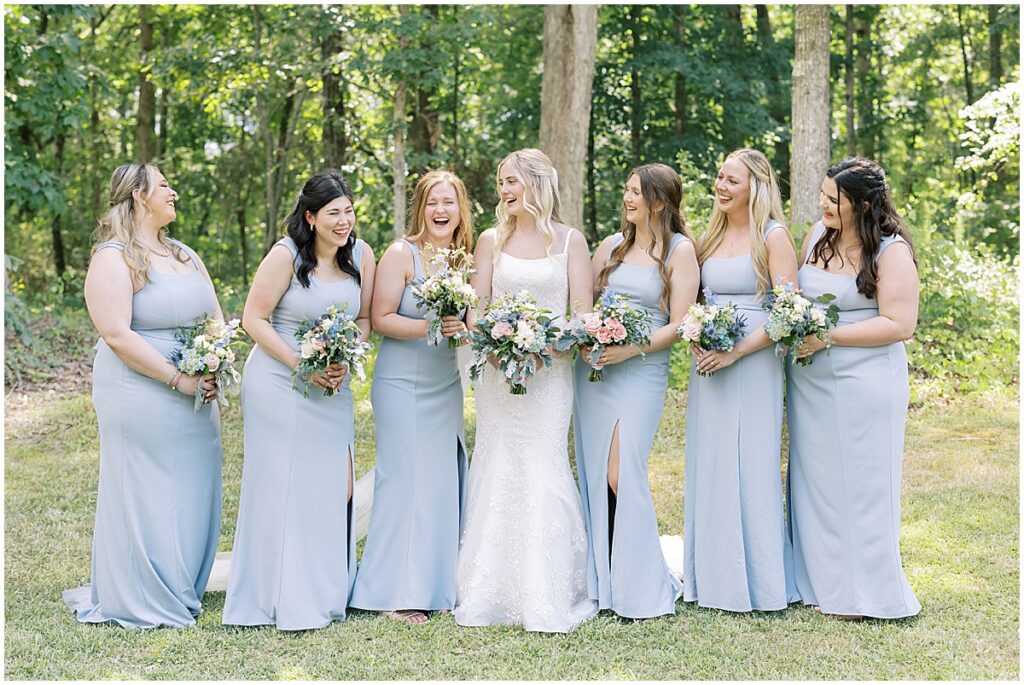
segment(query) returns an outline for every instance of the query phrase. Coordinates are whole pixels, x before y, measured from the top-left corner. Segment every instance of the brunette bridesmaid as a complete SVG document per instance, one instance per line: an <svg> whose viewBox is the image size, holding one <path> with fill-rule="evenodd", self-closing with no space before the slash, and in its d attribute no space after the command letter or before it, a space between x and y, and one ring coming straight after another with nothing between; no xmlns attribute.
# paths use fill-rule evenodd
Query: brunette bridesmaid
<svg viewBox="0 0 1024 685"><path fill-rule="evenodd" d="M301 322L320 316L332 305L344 308L361 329L363 341L370 335L369 313L375 266L372 250L355 235L354 197L347 182L335 171L315 175L306 182L287 221L288 234L267 253L254 278L243 313L243 327L257 342L245 365L241 399L244 423L244 460L238 521L222 622L237 625L273 625L282 630L311 630L345 618L356 565L351 509L353 478L354 430L353 403L346 366L337 365L313 374L293 390L292 370L300 361L294 334ZM331 397L322 393L327 387L336 391Z"/></svg>
<svg viewBox="0 0 1024 685"><path fill-rule="evenodd" d="M591 366L580 356L576 361L574 377L574 427L577 464L590 543L588 585L591 598L599 601L599 607L629 618L646 618L675 613L675 604L683 585L670 573L660 547L658 524L649 487L647 463L665 402L671 345L678 340L675 330L695 300L700 279L695 250L680 210L683 190L677 172L663 164L647 164L634 169L627 178L622 207L622 230L603 241L592 259L596 301L605 287L632 300L632 306L645 309L653 319L651 342L645 349L616 345L606 347L599 360L604 372L602 382L588 382Z"/></svg>
<svg viewBox="0 0 1024 685"><path fill-rule="evenodd" d="M377 444L373 504L369 532L355 582L351 605L357 608L381 611L390 618L417 624L427 620L426 611L453 610L456 598L456 567L467 463L463 425L463 396L455 350L444 341L437 345L428 344L425 311L417 307L412 291L414 285L437 270L431 259L441 250L463 248L468 256L472 248L472 227L469 201L462 180L448 171L432 171L422 176L414 191L411 223L405 236L392 244L383 254L376 275L371 317L374 329L381 333L382 340L374 369L372 392ZM461 319L453 316L442 319L441 332L447 339L467 329Z"/></svg>
<svg viewBox="0 0 1024 685"><path fill-rule="evenodd" d="M831 348L824 352L825 342L809 336L797 350L800 357L812 356L810 366L788 365L787 400L790 442L788 490L788 519L793 548L796 584L804 603L820 607L820 611L845 618L872 617L890 619L916 615L922 608L905 578L900 555L900 488L909 388L907 360L903 341L913 335L918 313L919 278L909 233L894 208L884 170L872 160L856 157L843 160L828 170L821 192L822 222L815 226L804 243L799 285L810 298L828 292L836 295L841 318L831 333Z"/></svg>

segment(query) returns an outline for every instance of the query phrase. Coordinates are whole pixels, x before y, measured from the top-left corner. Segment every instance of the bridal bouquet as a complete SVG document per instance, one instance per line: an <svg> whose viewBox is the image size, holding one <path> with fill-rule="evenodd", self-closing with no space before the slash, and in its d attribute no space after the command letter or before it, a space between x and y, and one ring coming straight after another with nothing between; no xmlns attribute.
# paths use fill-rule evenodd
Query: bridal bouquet
<svg viewBox="0 0 1024 685"><path fill-rule="evenodd" d="M301 360L293 371L293 389L297 389L297 382L315 372L324 370L329 366L335 364L346 364L360 380L365 380L363 362L366 355L371 348L371 344L358 340L361 332L351 316L345 313L344 309L331 305L325 314L313 320L304 321L297 329L295 337L299 342L299 353ZM327 397L333 396L336 391L332 388L326 388L323 393ZM304 396L308 396L308 383L304 388Z"/></svg>
<svg viewBox="0 0 1024 685"><path fill-rule="evenodd" d="M716 293L705 289L705 304L696 303L691 305L682 323L677 329L677 336L706 350L730 351L738 340L743 337L746 327L746 317L738 313L736 304L716 305ZM701 376L711 376L714 372L708 373L698 372Z"/></svg>
<svg viewBox="0 0 1024 685"><path fill-rule="evenodd" d="M829 304L837 298L832 293L825 293L818 297L817 301L828 308L818 307L801 294L801 290L794 287L792 283L785 283L777 286L763 298L762 308L770 313L764 324L764 329L770 339L776 342L776 354L781 357L791 354L806 336L812 335L828 343L828 329L839 321L839 308L834 304ZM796 363L805 366L812 363L812 357L795 358Z"/></svg>
<svg viewBox="0 0 1024 685"><path fill-rule="evenodd" d="M413 283L412 293L418 306L426 308L426 319L428 323L428 344L439 345L443 339L441 331L441 316L463 316L468 308L476 306L477 298L475 291L468 283L470 275L475 272L472 266L472 258L462 247L455 250L446 249L440 250L430 261L437 266L437 271L431 276ZM448 338L448 348L456 348L464 343L464 333Z"/></svg>
<svg viewBox="0 0 1024 685"><path fill-rule="evenodd" d="M652 321L650 314L644 308L635 308L629 304L630 299L605 287L593 311L573 317L566 330L559 339L554 348L564 351L574 345L581 347L593 346L586 360L592 367L587 378L591 382L603 381L603 370L595 366L607 345L631 345L641 349L650 344Z"/></svg>
<svg viewBox="0 0 1024 685"><path fill-rule="evenodd" d="M237 387L240 381L240 375L234 364L236 356L231 346L239 341L239 334L244 332L239 326L239 319L234 319L226 323L220 320L204 316L192 325L180 327L176 330L175 339L182 344L171 353L170 360L178 370L185 374L192 375L214 374L218 387L216 400L220 406L227 406L226 391ZM195 412L205 403L201 385L197 385L194 404Z"/></svg>
<svg viewBox="0 0 1024 685"><path fill-rule="evenodd" d="M539 308L534 297L525 290L513 295L508 293L499 297L487 307L476 323L477 330L469 335L474 357L469 367L471 380L479 379L490 354L497 358L499 368L503 373L513 395L525 395L527 391L526 382L537 370L538 358L546 368L552 364L550 346L556 341L559 330L553 323L549 310Z"/></svg>

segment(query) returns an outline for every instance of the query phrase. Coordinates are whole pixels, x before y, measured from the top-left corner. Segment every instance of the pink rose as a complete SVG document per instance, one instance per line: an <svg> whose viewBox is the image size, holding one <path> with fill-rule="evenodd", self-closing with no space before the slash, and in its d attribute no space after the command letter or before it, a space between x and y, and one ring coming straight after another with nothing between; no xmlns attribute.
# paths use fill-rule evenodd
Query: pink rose
<svg viewBox="0 0 1024 685"><path fill-rule="evenodd" d="M611 330L605 326L601 326L596 333L596 337L599 343L604 344L610 344L613 340Z"/></svg>
<svg viewBox="0 0 1024 685"><path fill-rule="evenodd" d="M508 322L500 321L493 326L491 332L492 339L500 339L509 337L515 331Z"/></svg>
<svg viewBox="0 0 1024 685"><path fill-rule="evenodd" d="M586 314L581 317L583 321L584 328L588 335L595 336L601 325L600 319L595 314L591 313L590 314Z"/></svg>
<svg viewBox="0 0 1024 685"><path fill-rule="evenodd" d="M205 363L209 372L213 372L216 371L220 364L220 358L214 353L209 353L205 355L204 360Z"/></svg>
<svg viewBox="0 0 1024 685"><path fill-rule="evenodd" d="M702 328L699 322L688 316L684 320L681 329L681 337L688 341L694 342L699 340Z"/></svg>
<svg viewBox="0 0 1024 685"><path fill-rule="evenodd" d="M610 328L615 328L621 325L618 319L614 317L609 317L605 319L604 324L605 325Z"/></svg>
<svg viewBox="0 0 1024 685"><path fill-rule="evenodd" d="M614 326L610 325L609 326L613 339L617 342L620 342L626 339L627 333L625 328L620 322L616 322Z"/></svg>

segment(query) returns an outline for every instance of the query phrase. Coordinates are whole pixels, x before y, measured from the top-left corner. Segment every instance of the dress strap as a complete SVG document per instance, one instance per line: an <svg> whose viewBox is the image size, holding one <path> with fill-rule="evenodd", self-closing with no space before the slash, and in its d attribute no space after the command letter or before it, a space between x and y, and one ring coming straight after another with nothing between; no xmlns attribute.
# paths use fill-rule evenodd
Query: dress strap
<svg viewBox="0 0 1024 685"><path fill-rule="evenodd" d="M96 247L96 251L108 248L116 249L122 252L124 251L124 244L120 242L116 241L106 241Z"/></svg>
<svg viewBox="0 0 1024 685"><path fill-rule="evenodd" d="M809 245L804 258L803 265L808 264L813 250L816 245L824 235L825 229L823 222L819 222L813 226L805 239L805 242L810 241Z"/></svg>
<svg viewBox="0 0 1024 685"><path fill-rule="evenodd" d="M168 242L178 247L184 251L191 261L196 271L199 271L199 261L198 256L194 251L194 250L182 242L172 238L167 238Z"/></svg>
<svg viewBox="0 0 1024 685"><path fill-rule="evenodd" d="M624 238L623 233L620 232L613 234L612 239L611 246L608 257L605 263L607 264L610 260L612 251L624 242Z"/></svg>
<svg viewBox="0 0 1024 685"><path fill-rule="evenodd" d="M353 246L352 255L353 262L356 269L361 275L361 256L365 242L358 238L355 238L355 242Z"/></svg>
<svg viewBox="0 0 1024 685"><path fill-rule="evenodd" d="M418 245L404 238L399 239L410 247L412 253L414 264L414 278L421 278L426 276L426 272L422 260L421 252Z"/></svg>
<svg viewBox="0 0 1024 685"><path fill-rule="evenodd" d="M771 233L780 228L785 229L785 227L782 223L777 220L771 219L765 226L763 231L763 235L766 239Z"/></svg>
<svg viewBox="0 0 1024 685"><path fill-rule="evenodd" d="M668 261L676 247L683 242L692 242L684 235L679 233L675 233L671 238L668 252L666 256L666 261Z"/></svg>
<svg viewBox="0 0 1024 685"><path fill-rule="evenodd" d="M908 243L900 234L891 234L883 237L874 257L875 262L881 256L882 252L890 246L897 243Z"/></svg>
<svg viewBox="0 0 1024 685"><path fill-rule="evenodd" d="M569 229L567 232L565 241L562 250L560 254L567 254L568 248L572 233L572 229Z"/></svg>

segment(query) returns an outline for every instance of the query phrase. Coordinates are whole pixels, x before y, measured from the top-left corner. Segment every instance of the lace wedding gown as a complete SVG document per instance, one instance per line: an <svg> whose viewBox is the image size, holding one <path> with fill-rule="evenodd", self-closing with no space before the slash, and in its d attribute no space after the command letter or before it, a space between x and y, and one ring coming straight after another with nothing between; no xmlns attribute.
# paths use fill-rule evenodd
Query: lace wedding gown
<svg viewBox="0 0 1024 685"><path fill-rule="evenodd" d="M475 387L477 414L476 440L468 477L468 499L457 567L457 600L453 618L464 627L519 623L528 631L568 632L597 613L597 602L588 597L586 581L587 541L580 496L568 462L567 438L572 406L571 359L565 355L530 379L526 396L513 396L500 373L488 365ZM492 296L528 290L561 321L568 303L567 254L563 253L539 259L520 259L500 252L492 277Z"/></svg>

